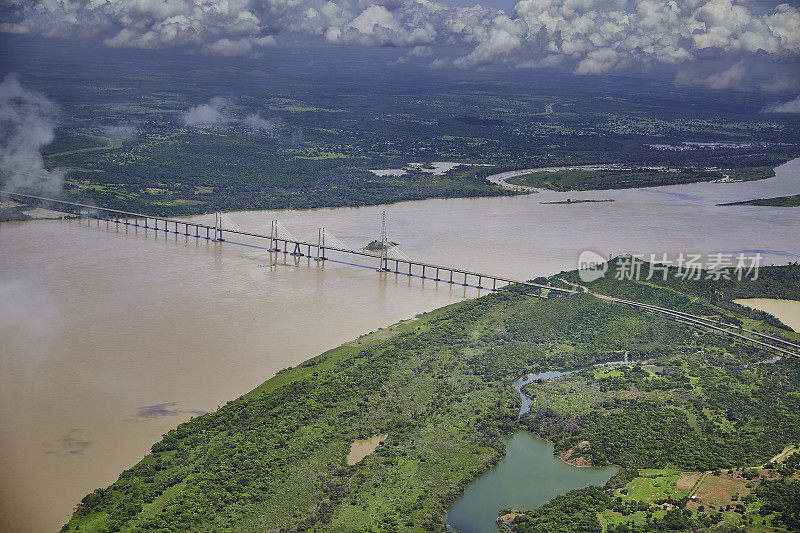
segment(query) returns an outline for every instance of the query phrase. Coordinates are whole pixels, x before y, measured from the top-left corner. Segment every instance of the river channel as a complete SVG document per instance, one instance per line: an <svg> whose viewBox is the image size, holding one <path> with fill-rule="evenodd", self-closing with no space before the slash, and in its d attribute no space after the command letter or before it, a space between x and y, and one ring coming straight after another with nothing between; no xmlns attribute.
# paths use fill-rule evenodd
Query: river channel
<svg viewBox="0 0 800 533"><path fill-rule="evenodd" d="M82 495L114 481L120 471L136 463L160 435L181 422L233 399L283 369L366 332L479 293L476 289L376 273L374 269L279 257L276 264L260 249L159 234L109 229L76 221L0 223L0 531L32 532L57 531ZM322 225L348 246L359 248L379 236L381 211L387 210L388 237L414 259L523 279L575 268L579 252L590 249L602 254L761 251L767 264L800 260L800 211L790 208L715 205L722 202L797 193L800 188L800 159L778 168L776 179L747 183L709 183L644 189L571 193L544 192L520 197L431 200L373 207L274 212L229 213L230 218L247 231L269 233L270 220L278 219L299 238L314 236ZM567 198L611 199L615 202L542 205Z"/></svg>

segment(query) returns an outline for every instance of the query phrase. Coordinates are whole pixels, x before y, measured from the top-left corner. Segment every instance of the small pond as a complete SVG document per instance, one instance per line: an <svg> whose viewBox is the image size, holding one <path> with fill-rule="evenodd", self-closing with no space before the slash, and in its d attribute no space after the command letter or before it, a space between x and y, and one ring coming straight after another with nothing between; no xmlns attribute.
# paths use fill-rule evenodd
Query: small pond
<svg viewBox="0 0 800 533"><path fill-rule="evenodd" d="M535 509L559 494L591 485L603 485L618 472L617 467L575 467L553 455L554 445L523 430L503 439L506 446L506 456L494 467L488 470L468 486L461 497L450 507L445 518L449 526L464 533L492 533L497 531L496 519L500 510L508 507L520 510ZM515 380L512 385L519 393L522 401L519 417L530 410L530 400L521 390L524 385L539 379L544 380L556 378L579 370L551 371L526 375ZM613 361L601 365L634 363L627 360Z"/></svg>
<svg viewBox="0 0 800 533"><path fill-rule="evenodd" d="M496 520L499 510L508 507L520 510L534 509L558 495L573 489L593 485L603 485L619 470L615 467L577 467L570 465L553 455L553 444L524 431L520 431L504 439L507 455L497 466L489 470L467 487L464 493L447 512L446 521L452 527L464 533L492 533L497 531Z"/></svg>

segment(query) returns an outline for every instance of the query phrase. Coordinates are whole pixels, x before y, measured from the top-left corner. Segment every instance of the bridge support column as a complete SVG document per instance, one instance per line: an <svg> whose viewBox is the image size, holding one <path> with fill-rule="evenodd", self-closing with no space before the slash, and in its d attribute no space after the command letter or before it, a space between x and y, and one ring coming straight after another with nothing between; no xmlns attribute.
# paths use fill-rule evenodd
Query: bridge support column
<svg viewBox="0 0 800 533"><path fill-rule="evenodd" d="M325 240L325 231L324 226L318 230L317 256L317 260L325 261L325 246L324 248Z"/></svg>

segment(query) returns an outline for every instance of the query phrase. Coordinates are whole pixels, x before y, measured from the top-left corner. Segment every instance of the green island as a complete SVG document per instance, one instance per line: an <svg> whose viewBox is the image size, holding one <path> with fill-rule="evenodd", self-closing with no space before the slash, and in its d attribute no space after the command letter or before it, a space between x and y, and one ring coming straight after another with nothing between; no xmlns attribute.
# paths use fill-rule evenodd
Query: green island
<svg viewBox="0 0 800 533"><path fill-rule="evenodd" d="M362 250L373 252L378 252L383 250L384 244L380 241L376 239L367 244ZM386 243L386 249L394 246L398 246L398 243L390 241Z"/></svg>
<svg viewBox="0 0 800 533"><path fill-rule="evenodd" d="M792 195L768 198L763 198L743 201L719 204L723 206L741 205L764 206L787 207L796 207L800 206L800 194L796 195Z"/></svg>
<svg viewBox="0 0 800 533"><path fill-rule="evenodd" d="M555 443L555 452L573 464L618 465L621 471L604 486L573 490L534 510L497 510L511 519L507 527L517 532L587 532L719 530L788 531L800 530L800 454L794 453L800 441L800 361L793 358L773 359L773 354L725 336L690 327L604 300L590 293L540 299L511 289L438 309L365 336L283 371L215 412L199 416L168 432L137 465L121 473L116 483L85 496L62 531L101 532L212 531L354 531L445 531L444 514L469 483L504 458L503 437L524 429ZM768 315L736 305L730 299L752 296L800 299L800 264L762 268L757 280L683 280L671 269L666 280L619 281L607 276L587 285L590 290L667 306L800 341L800 335ZM581 368L561 378L528 384L525 391L532 400L531 412L519 419L520 399L510 382L528 372ZM346 460L353 441L385 434L387 438L362 460L350 466ZM581 283L576 272L566 272L538 282ZM625 356L636 362L626 366L593 367Z"/></svg>
<svg viewBox="0 0 800 533"><path fill-rule="evenodd" d="M746 181L770 178L774 176L774 169L770 167L744 167L735 169L715 170L693 169L669 170L660 170L640 168L599 170L570 169L555 171L542 171L509 178L507 182L514 185L543 188L556 191L617 189L671 185L720 180L731 181Z"/></svg>

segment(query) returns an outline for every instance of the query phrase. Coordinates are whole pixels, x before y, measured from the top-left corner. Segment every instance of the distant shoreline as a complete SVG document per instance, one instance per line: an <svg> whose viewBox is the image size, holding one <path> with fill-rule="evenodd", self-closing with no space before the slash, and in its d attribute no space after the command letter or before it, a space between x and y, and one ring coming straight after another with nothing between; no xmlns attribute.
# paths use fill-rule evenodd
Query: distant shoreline
<svg viewBox="0 0 800 533"><path fill-rule="evenodd" d="M763 198L726 203L716 204L720 206L731 206L740 205L759 206L782 207L800 207L800 194L796 195L780 196L779 197Z"/></svg>

